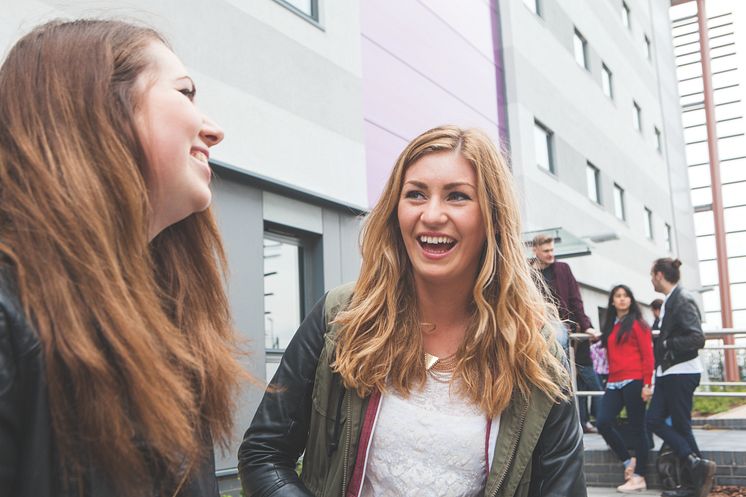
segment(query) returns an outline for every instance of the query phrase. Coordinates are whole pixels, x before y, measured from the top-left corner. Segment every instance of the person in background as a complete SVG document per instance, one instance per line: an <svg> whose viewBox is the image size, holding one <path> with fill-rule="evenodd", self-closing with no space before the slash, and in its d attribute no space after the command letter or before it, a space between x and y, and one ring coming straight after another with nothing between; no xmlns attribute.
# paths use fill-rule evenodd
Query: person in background
<svg viewBox="0 0 746 497"><path fill-rule="evenodd" d="M653 316L653 322L651 326L652 335L654 344L660 332L660 322L661 310L663 303L663 299L656 299L651 302L650 306Z"/></svg>
<svg viewBox="0 0 746 497"><path fill-rule="evenodd" d="M591 359L592 359L594 370L596 373L602 386L605 388L608 378L609 370L607 352L601 341L599 340L592 344L590 348Z"/></svg>
<svg viewBox="0 0 746 497"><path fill-rule="evenodd" d="M0 68L0 497L119 497L142 496L218 497L213 440L227 446L242 369L235 356L235 339L224 285L225 255L211 210L209 149L223 140L223 131L195 106L195 85L182 63L157 31L116 20L53 21L33 29L11 48Z"/></svg>
<svg viewBox="0 0 746 497"><path fill-rule="evenodd" d="M653 322L651 326L651 330L660 330L661 309L663 305L663 299L654 299L650 305L651 309L654 318Z"/></svg>
<svg viewBox="0 0 746 497"><path fill-rule="evenodd" d="M643 318L638 304L630 288L625 285L617 285L611 291L600 343L607 351L609 374L597 422L598 429L606 442L625 467L624 472L625 483L616 488L620 493L633 493L646 490L647 455L649 450L645 424L645 404L652 395L652 378L654 363L650 330ZM621 436L616 427L616 418L624 407L626 409L629 426L635 442L635 457L631 457Z"/></svg>
<svg viewBox="0 0 746 497"><path fill-rule="evenodd" d="M545 285L541 285L546 300L556 305L564 326L558 338L562 346L567 350L569 346L568 334L573 333L587 333L591 338L579 341L574 346L577 375L577 387L579 391L602 391L603 389L594 369L590 353L590 342L598 339L600 335L592 326L591 322L585 312L578 284L568 264L556 260L554 253L554 238L545 234L539 234L534 237L532 244L535 257L532 261L532 266L541 273ZM596 429L589 420L588 396L579 396L578 401L581 424L585 433L596 433ZM591 400L591 412L598 412L599 397L593 396Z"/></svg>
<svg viewBox="0 0 746 497"><path fill-rule="evenodd" d="M495 497L587 496L583 473L582 433L571 397L563 353L549 328L557 320L555 308L545 305L525 262L512 176L505 159L486 134L477 130L446 126L426 131L406 146L396 163L382 195L366 220L361 237L362 265L358 282L330 291L303 322L288 347L239 450L239 470L244 491L248 497L429 496ZM302 474L296 474L296 462L303 453Z"/></svg>
<svg viewBox="0 0 746 497"><path fill-rule="evenodd" d="M693 496L706 497L712 487L716 466L714 462L703 458L692 432L691 419L694 392L699 384L703 369L697 351L705 346L705 340L701 325L701 316L694 297L679 284L681 260L669 258L660 258L655 261L651 269L651 281L655 290L665 295L660 316L660 333L655 343L654 352L656 368L654 392L647 414L647 427L666 442L678 455L689 472L693 486ZM670 415L671 427L665 421Z"/></svg>

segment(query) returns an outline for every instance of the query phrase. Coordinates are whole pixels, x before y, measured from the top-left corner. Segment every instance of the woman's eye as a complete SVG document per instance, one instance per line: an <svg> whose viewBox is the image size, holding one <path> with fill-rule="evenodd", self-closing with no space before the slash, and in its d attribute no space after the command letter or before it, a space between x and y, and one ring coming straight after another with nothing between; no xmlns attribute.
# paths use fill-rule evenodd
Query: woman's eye
<svg viewBox="0 0 746 497"><path fill-rule="evenodd" d="M461 192L451 192L448 196L449 201L450 200L461 201L471 200L471 198L467 195Z"/></svg>
<svg viewBox="0 0 746 497"><path fill-rule="evenodd" d="M423 193L419 191L413 190L412 190L405 193L404 197L410 199L421 199L425 198Z"/></svg>
<svg viewBox="0 0 746 497"><path fill-rule="evenodd" d="M196 88L192 87L193 88L187 88L179 90L179 92L186 96L190 100L194 100L194 99L196 95Z"/></svg>

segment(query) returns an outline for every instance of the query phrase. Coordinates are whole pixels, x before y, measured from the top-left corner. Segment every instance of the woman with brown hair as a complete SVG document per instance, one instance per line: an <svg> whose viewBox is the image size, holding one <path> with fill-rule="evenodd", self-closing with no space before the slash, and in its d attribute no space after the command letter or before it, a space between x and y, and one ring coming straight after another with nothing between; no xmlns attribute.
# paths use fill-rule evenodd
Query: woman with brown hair
<svg viewBox="0 0 746 497"><path fill-rule="evenodd" d="M413 140L402 152L381 197L367 219L361 238L363 264L357 283L330 291L304 321L288 348L240 448L239 469L247 496L335 496L344 495L513 496L586 495L582 472L582 433L570 395L568 375L561 361L563 356L549 325L558 318L547 307L532 280L520 236L519 213L507 162L484 133L445 125L426 132ZM304 453L300 477L295 473L296 461Z"/></svg>
<svg viewBox="0 0 746 497"><path fill-rule="evenodd" d="M157 31L117 21L81 20L40 25L14 45L0 69L0 495L17 497L76 496L218 496L213 459L213 438L225 445L231 430L231 409L242 370L234 357L234 339L223 282L225 257L211 211L209 148L223 140L223 131L196 108L194 82Z"/></svg>

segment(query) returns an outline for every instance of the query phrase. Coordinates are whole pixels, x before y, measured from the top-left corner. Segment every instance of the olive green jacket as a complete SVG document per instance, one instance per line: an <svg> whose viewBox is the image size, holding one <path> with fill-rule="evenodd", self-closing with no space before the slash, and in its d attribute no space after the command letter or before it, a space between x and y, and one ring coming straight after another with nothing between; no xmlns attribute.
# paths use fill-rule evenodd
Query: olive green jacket
<svg viewBox="0 0 746 497"><path fill-rule="evenodd" d="M312 378L307 378L305 389L310 389L309 411L296 412L290 405L283 406L283 397L293 395L290 380L283 380L282 368L287 368L288 378L301 367L294 364L293 356L284 358L276 376L273 384L288 391L266 394L239 452L239 465L244 489L249 496L276 497L314 496L357 497L359 488L351 488L351 479L361 463L358 459L362 431L366 416L371 416L370 398L361 398L354 392L344 388L338 375L331 372L330 365L335 348L336 325L329 325L339 309L347 304L351 295L352 284L332 290L326 297L323 310L316 310L324 323L306 326L324 337L317 342L320 352ZM533 390L528 400L517 395L501 415L493 460L487 481L485 495L492 497L585 497L582 436L576 410L572 402L555 403L538 390ZM310 333L302 335L307 319L295 339L299 343L287 349L293 354L309 350L314 343ZM303 450L303 465L300 481L288 470ZM565 357L555 340L552 346L555 355ZM274 416L284 414L290 418L288 423L279 422ZM292 443L294 426L298 428L297 443Z"/></svg>

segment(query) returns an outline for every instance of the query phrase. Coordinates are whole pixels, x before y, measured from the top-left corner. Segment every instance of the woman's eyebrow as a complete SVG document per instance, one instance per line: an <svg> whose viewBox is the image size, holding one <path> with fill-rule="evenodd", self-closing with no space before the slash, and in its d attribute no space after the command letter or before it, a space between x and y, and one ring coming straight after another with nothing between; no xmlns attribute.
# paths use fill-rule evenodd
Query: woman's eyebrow
<svg viewBox="0 0 746 497"><path fill-rule="evenodd" d="M196 86L194 82L190 76L185 75L177 78L173 81L177 82L183 80L188 80L193 88L196 88Z"/></svg>
<svg viewBox="0 0 746 497"><path fill-rule="evenodd" d="M451 190L466 186L476 189L476 187L470 183L465 181L458 182L452 182L447 184L442 187L446 190ZM425 183L420 181L414 180L409 180L404 183L406 184L410 184L418 188L424 189L428 189L430 187Z"/></svg>

